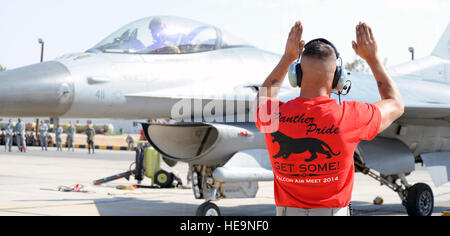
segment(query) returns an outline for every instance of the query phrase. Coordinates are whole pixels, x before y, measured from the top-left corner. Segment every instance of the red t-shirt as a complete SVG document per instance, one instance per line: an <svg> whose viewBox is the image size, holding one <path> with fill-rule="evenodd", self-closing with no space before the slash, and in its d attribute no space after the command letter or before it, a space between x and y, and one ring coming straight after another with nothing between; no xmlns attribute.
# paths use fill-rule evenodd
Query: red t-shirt
<svg viewBox="0 0 450 236"><path fill-rule="evenodd" d="M319 208L346 207L350 203L354 179L354 162L353 155L358 143L362 140L370 140L376 137L381 123L381 114L376 105L358 102L344 102L340 105L333 99L326 97L321 97L306 99L299 97L286 103L280 101L276 99L268 100L259 105L256 115L256 125L258 129L265 133L265 141L270 156L274 174L274 185L275 201L277 206L295 207L308 209Z"/></svg>

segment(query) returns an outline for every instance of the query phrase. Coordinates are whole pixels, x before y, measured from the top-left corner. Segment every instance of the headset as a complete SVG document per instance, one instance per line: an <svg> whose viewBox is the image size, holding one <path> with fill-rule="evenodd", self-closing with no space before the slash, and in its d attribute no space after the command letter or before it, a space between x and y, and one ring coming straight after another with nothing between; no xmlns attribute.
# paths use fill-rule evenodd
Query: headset
<svg viewBox="0 0 450 236"><path fill-rule="evenodd" d="M299 50L299 54L298 58L295 62L290 65L288 73L289 81L292 87L301 87L302 78L301 59L301 55L303 50L315 42L321 42L330 46L334 51L336 55L336 60L340 61L337 65L333 80L332 89L336 90L338 95L342 95L341 94L345 95L348 94L351 88L351 81L347 79L347 74L343 68L342 63L342 59L336 47L329 41L323 38L320 38L309 41L304 47L304 48ZM345 94L342 92L346 90Z"/></svg>

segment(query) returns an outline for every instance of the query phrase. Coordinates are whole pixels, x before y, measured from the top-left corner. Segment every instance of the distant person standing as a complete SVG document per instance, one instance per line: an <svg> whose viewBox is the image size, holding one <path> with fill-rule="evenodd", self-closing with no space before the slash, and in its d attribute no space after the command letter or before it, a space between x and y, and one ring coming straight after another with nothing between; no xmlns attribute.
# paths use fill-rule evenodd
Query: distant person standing
<svg viewBox="0 0 450 236"><path fill-rule="evenodd" d="M26 152L25 132L26 126L25 128L25 123L20 119L22 118L18 118L18 122L15 127L16 140L18 148L20 152Z"/></svg>
<svg viewBox="0 0 450 236"><path fill-rule="evenodd" d="M126 139L126 141L128 145L128 150L134 150L135 140L129 133Z"/></svg>
<svg viewBox="0 0 450 236"><path fill-rule="evenodd" d="M8 149L9 152L11 152L13 141L14 132L15 128L13 124L13 120L10 119L9 122L5 128L6 135L5 138L5 153Z"/></svg>
<svg viewBox="0 0 450 236"><path fill-rule="evenodd" d="M90 155L91 153L91 147L92 149L92 154L96 154L95 153L94 139L96 134L95 129L93 129L91 124L88 124L86 131L87 138L88 150Z"/></svg>
<svg viewBox="0 0 450 236"><path fill-rule="evenodd" d="M5 138L6 136L5 131L1 131L0 138L0 145L4 145L5 143Z"/></svg>
<svg viewBox="0 0 450 236"><path fill-rule="evenodd" d="M55 130L55 139L56 143L57 151L63 151L62 148L62 139L63 129L59 124L58 126Z"/></svg>
<svg viewBox="0 0 450 236"><path fill-rule="evenodd" d="M72 121L70 121L69 124L69 126L67 130L67 135L66 144L69 152L70 150L71 147L73 152L74 152L74 139L76 131L76 129L73 125Z"/></svg>
<svg viewBox="0 0 450 236"><path fill-rule="evenodd" d="M43 152L45 147L45 151L49 150L48 149L48 127L43 120L41 120L41 124L39 126L39 135L40 145Z"/></svg>
<svg viewBox="0 0 450 236"><path fill-rule="evenodd" d="M48 146L53 147L54 144L52 136L51 137L50 133L47 133L47 140Z"/></svg>
<svg viewBox="0 0 450 236"><path fill-rule="evenodd" d="M34 133L35 132L30 132L28 135L26 140L27 146L34 146L36 139Z"/></svg>

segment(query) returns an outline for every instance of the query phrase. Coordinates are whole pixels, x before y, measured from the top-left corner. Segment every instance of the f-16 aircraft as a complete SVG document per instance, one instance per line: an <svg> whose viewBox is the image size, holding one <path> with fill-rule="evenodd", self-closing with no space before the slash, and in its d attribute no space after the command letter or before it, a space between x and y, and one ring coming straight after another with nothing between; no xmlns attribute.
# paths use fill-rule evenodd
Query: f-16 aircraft
<svg viewBox="0 0 450 236"><path fill-rule="evenodd" d="M0 116L68 118L154 119L167 118L178 120L176 124L162 124L144 123L143 127L148 140L159 152L169 159L189 163L194 195L198 199L205 199L205 203L198 208L197 215L220 215L220 209L211 201L223 198L252 198L256 196L259 181L273 181L271 164L264 142L264 135L257 130L253 122L253 102L263 81L279 61L280 56L254 47L214 26L178 17L158 16L142 19L128 24L85 52L65 55L55 60L28 66L0 73ZM390 68L390 72L399 88L405 102L405 114L374 140L360 143L354 155L356 170L368 175L397 192L409 215L430 215L433 210L434 199L431 189L426 184L418 183L410 186L405 177L415 169L415 163L423 163L428 169L437 187L449 181L450 151L450 49L450 23L443 36L430 56ZM375 81L371 75L362 73L345 74L352 82L351 92L342 99L373 103L380 99ZM287 101L299 96L299 90L291 88L287 82L281 87L280 100Z"/></svg>

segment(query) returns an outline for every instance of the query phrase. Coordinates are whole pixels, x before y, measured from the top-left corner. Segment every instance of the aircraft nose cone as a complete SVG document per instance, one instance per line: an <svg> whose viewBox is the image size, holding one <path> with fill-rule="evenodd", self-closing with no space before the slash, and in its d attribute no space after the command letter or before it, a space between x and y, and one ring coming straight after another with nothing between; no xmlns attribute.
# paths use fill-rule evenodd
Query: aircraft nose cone
<svg viewBox="0 0 450 236"><path fill-rule="evenodd" d="M68 70L62 63L55 61L50 61L44 63L36 64L2 72L0 74L0 116L21 117L58 117L64 114L70 107L73 101L74 89L72 79Z"/></svg>

